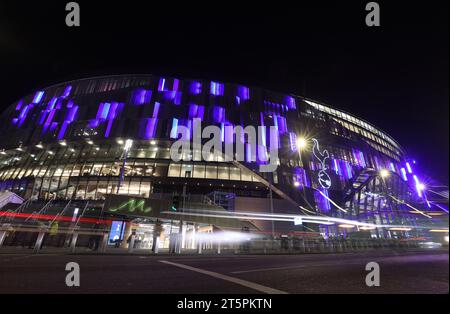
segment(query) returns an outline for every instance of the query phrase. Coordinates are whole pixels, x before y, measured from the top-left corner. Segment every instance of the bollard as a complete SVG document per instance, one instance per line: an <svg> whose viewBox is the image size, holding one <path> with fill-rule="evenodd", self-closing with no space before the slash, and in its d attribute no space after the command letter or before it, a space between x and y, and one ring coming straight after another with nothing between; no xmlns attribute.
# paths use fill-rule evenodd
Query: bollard
<svg viewBox="0 0 450 314"><path fill-rule="evenodd" d="M106 250L107 245L108 241L108 233L104 233L102 237L102 240L100 245L99 252L104 253Z"/></svg>
<svg viewBox="0 0 450 314"><path fill-rule="evenodd" d="M72 234L72 238L70 244L70 249L71 253L75 253L76 248L76 244L78 237L78 232L75 232Z"/></svg>
<svg viewBox="0 0 450 314"><path fill-rule="evenodd" d="M0 247L2 246L5 239L6 239L7 233L6 231L0 231Z"/></svg>
<svg viewBox="0 0 450 314"><path fill-rule="evenodd" d="M130 240L128 249L128 253L132 253L134 249L135 237L135 236L136 235L132 234Z"/></svg>
<svg viewBox="0 0 450 314"><path fill-rule="evenodd" d="M217 254L221 254L221 243L220 240L217 244Z"/></svg>
<svg viewBox="0 0 450 314"><path fill-rule="evenodd" d="M176 252L177 254L181 254L182 250L182 243L183 241L182 234L178 234L176 244Z"/></svg>
<svg viewBox="0 0 450 314"><path fill-rule="evenodd" d="M239 245L240 244L236 243L234 245L234 254L239 254Z"/></svg>
<svg viewBox="0 0 450 314"><path fill-rule="evenodd" d="M202 242L200 241L198 241L197 246L197 252L198 254L202 254Z"/></svg>
<svg viewBox="0 0 450 314"><path fill-rule="evenodd" d="M34 248L34 253L38 254L42 246L44 237L46 232L44 231L40 231L37 238Z"/></svg>

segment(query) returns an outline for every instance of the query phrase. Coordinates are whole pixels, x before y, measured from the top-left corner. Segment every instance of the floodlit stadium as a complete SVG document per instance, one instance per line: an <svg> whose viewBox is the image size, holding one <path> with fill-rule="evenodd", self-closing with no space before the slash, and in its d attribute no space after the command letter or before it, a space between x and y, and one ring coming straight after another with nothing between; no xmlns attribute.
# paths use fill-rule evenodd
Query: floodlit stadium
<svg viewBox="0 0 450 314"><path fill-rule="evenodd" d="M255 87L206 80L180 79L147 75L122 75L80 79L43 88L21 98L5 110L0 118L0 202L1 243L12 245L19 242L34 243L41 233L36 231L38 227L55 236L41 239L54 246L70 245L74 230L80 230L77 245L89 244L91 236L104 234L104 245L125 247L130 236L144 249L155 248L155 240L160 248L174 248L173 235L182 235L181 248L196 248L201 238L213 241L239 241L252 238L328 239L339 238L386 239L412 239L448 235L448 188L429 181L416 162L399 143L384 131L352 114L304 97L275 92ZM170 148L180 137L180 129L188 130L188 139L194 139L194 119L201 121L202 127L217 126L220 146L243 144L243 160L228 160L221 151L209 150L206 158L193 145L178 162L171 158ZM238 126L264 129L256 147L248 142L249 134L239 134L228 131ZM263 173L260 166L267 163L267 156L276 161L276 171ZM269 137L269 127L276 130L276 138Z"/></svg>

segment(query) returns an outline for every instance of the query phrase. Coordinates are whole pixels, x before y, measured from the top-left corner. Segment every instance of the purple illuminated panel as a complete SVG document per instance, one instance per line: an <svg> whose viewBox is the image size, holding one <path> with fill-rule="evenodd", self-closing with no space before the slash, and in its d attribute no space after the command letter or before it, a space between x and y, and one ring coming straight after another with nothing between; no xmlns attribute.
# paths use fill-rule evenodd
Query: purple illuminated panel
<svg viewBox="0 0 450 314"><path fill-rule="evenodd" d="M408 171L408 173L412 174L413 172L409 162L407 162L406 165L406 167Z"/></svg>
<svg viewBox="0 0 450 314"><path fill-rule="evenodd" d="M52 111L51 109L44 124L43 131L43 133L47 133L46 132L50 126L51 124L56 111L54 108Z"/></svg>
<svg viewBox="0 0 450 314"><path fill-rule="evenodd" d="M316 203L318 206L320 211L325 213L330 211L331 208L329 200L320 193L318 191L314 191L314 195ZM328 190L324 189L323 188L322 193L328 197L329 197L328 192Z"/></svg>
<svg viewBox="0 0 450 314"><path fill-rule="evenodd" d="M18 117L18 121L17 126L20 127L23 123L25 120L27 115L33 106L32 104L28 105L25 105L27 106L23 107Z"/></svg>
<svg viewBox="0 0 450 314"><path fill-rule="evenodd" d="M291 151L296 151L298 150L297 145L297 137L295 133L291 132L290 131L289 136Z"/></svg>
<svg viewBox="0 0 450 314"><path fill-rule="evenodd" d="M286 101L287 108L290 109L296 109L296 102L294 98L290 96L287 96L285 101Z"/></svg>
<svg viewBox="0 0 450 314"><path fill-rule="evenodd" d="M249 88L244 86L238 86L238 93L237 93L239 98L243 100L247 100L251 97L250 96Z"/></svg>
<svg viewBox="0 0 450 314"><path fill-rule="evenodd" d="M34 104L38 104L43 98L44 94L44 91L38 91L37 93L36 91L35 97L34 95L33 102Z"/></svg>
<svg viewBox="0 0 450 314"><path fill-rule="evenodd" d="M191 82L189 90L191 94L196 95L200 94L202 91L202 84L200 82L194 81L192 82Z"/></svg>
<svg viewBox="0 0 450 314"><path fill-rule="evenodd" d="M165 85L166 81L165 78L160 78L158 85L158 91L161 92L165 90Z"/></svg>
<svg viewBox="0 0 450 314"><path fill-rule="evenodd" d="M401 171L402 177L404 181L408 181L407 174L405 168L401 168Z"/></svg>
<svg viewBox="0 0 450 314"><path fill-rule="evenodd" d="M160 105L160 103L159 102L155 102L154 107L153 113L152 116L153 118L157 118L159 113Z"/></svg>
<svg viewBox="0 0 450 314"><path fill-rule="evenodd" d="M72 86L68 85L65 89L62 96L63 98L67 98L69 96L72 89Z"/></svg>
<svg viewBox="0 0 450 314"><path fill-rule="evenodd" d="M182 93L180 92L175 92L174 103L176 105L180 105L181 103Z"/></svg>
<svg viewBox="0 0 450 314"><path fill-rule="evenodd" d="M222 96L224 93L224 84L223 84L217 82L213 82L212 80L210 87L210 93L213 95L218 96Z"/></svg>
<svg viewBox="0 0 450 314"><path fill-rule="evenodd" d="M19 110L22 108L23 100L21 100L17 103L16 108L17 112Z"/></svg>
<svg viewBox="0 0 450 314"><path fill-rule="evenodd" d="M62 124L57 136L58 141L59 140L63 139L69 123L68 121L64 121Z"/></svg>
<svg viewBox="0 0 450 314"><path fill-rule="evenodd" d="M112 102L109 110L108 121L107 126L105 132L105 138L108 138L110 134L112 126L114 122L114 120L119 114L122 109L123 109L124 105L123 103Z"/></svg>
<svg viewBox="0 0 450 314"><path fill-rule="evenodd" d="M96 118L96 120L105 120L107 119L110 107L110 103L100 103L97 113Z"/></svg>
<svg viewBox="0 0 450 314"><path fill-rule="evenodd" d="M339 170L338 161L335 159L333 159L333 163L335 172L338 176L339 174Z"/></svg>
<svg viewBox="0 0 450 314"><path fill-rule="evenodd" d="M287 128L286 119L287 118L278 115L274 116L274 121L276 121L276 125L281 135L287 132Z"/></svg>
<svg viewBox="0 0 450 314"><path fill-rule="evenodd" d="M392 172L396 172L396 170L394 165L391 161L390 164L390 169Z"/></svg>
<svg viewBox="0 0 450 314"><path fill-rule="evenodd" d="M179 81L178 79L174 79L173 86L173 91L178 91L179 85Z"/></svg>
<svg viewBox="0 0 450 314"><path fill-rule="evenodd" d="M311 185L311 184L307 177L305 169L298 167L295 170L296 174L297 182L301 183L302 186L306 187L310 187Z"/></svg>
<svg viewBox="0 0 450 314"><path fill-rule="evenodd" d="M170 132L170 138L175 139L177 138L178 120L179 119L174 118L173 118L171 131Z"/></svg>
<svg viewBox="0 0 450 314"><path fill-rule="evenodd" d="M138 89L134 91L133 90L132 99L132 103L136 105L141 105L146 103L150 103L152 94L152 90Z"/></svg>
<svg viewBox="0 0 450 314"><path fill-rule="evenodd" d="M72 122L74 121L76 114L78 111L78 106L73 106L73 108L72 106L68 112L66 119L67 121Z"/></svg>
<svg viewBox="0 0 450 314"><path fill-rule="evenodd" d="M421 187L422 185L417 176L415 175L413 175L414 180L416 185L416 190L419 197L422 197L422 191Z"/></svg>
<svg viewBox="0 0 450 314"><path fill-rule="evenodd" d="M66 130L69 124L73 122L78 111L78 106L72 106L68 111L65 120L62 124L58 134L57 137L58 140L60 140L64 138Z"/></svg>
<svg viewBox="0 0 450 314"><path fill-rule="evenodd" d="M218 106L214 106L213 109L213 121L219 123L223 123L225 119L225 109L222 107Z"/></svg>
<svg viewBox="0 0 450 314"><path fill-rule="evenodd" d="M150 139L154 138L156 129L157 121L159 119L155 118L147 118L146 121L145 132L144 139Z"/></svg>

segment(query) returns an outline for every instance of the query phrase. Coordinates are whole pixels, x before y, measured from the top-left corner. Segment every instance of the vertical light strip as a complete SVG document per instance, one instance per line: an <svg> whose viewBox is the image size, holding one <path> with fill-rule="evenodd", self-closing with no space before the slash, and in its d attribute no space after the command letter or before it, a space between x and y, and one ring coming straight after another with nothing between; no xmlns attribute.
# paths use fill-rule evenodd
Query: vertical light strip
<svg viewBox="0 0 450 314"><path fill-rule="evenodd" d="M178 119L174 118L173 118L171 131L170 132L170 138L175 139L177 138Z"/></svg>

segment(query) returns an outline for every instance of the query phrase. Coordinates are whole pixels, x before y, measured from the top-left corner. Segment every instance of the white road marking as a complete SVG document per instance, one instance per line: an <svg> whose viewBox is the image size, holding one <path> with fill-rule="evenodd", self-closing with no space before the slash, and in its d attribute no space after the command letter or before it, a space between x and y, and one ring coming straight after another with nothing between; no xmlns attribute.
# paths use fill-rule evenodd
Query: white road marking
<svg viewBox="0 0 450 314"><path fill-rule="evenodd" d="M255 283L240 279L232 277L218 273L197 268L182 264L172 262L164 260L160 260L159 262L185 269L200 273L216 278L231 282L246 287L268 294L287 294L287 292L268 287Z"/></svg>
<svg viewBox="0 0 450 314"><path fill-rule="evenodd" d="M235 271L229 273L236 274L247 273L254 272L269 271L278 270L295 269L299 268L303 268L306 266L304 265L298 265L300 266L295 266L277 267L269 268L253 269L249 270Z"/></svg>

